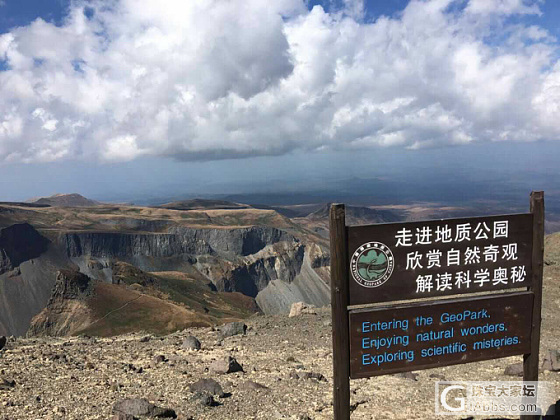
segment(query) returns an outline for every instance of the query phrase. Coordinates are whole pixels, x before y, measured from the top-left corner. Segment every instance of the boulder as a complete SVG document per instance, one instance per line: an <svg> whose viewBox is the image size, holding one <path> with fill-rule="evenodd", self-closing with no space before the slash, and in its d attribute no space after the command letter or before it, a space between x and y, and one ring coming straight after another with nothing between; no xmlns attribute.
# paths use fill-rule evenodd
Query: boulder
<svg viewBox="0 0 560 420"><path fill-rule="evenodd" d="M243 368L232 356L227 356L222 358L218 359L211 363L209 368L212 372L220 374L225 374L237 372L243 372Z"/></svg>
<svg viewBox="0 0 560 420"><path fill-rule="evenodd" d="M196 393L207 393L211 395L215 395L221 398L225 396L225 394L221 386L218 382L213 379L209 378L203 378L191 384L189 388L191 392Z"/></svg>
<svg viewBox="0 0 560 420"><path fill-rule="evenodd" d="M117 414L133 416L140 416L156 418L176 418L177 416L174 410L166 408L161 408L156 406L145 399L141 398L134 398L132 399L124 399L114 404L113 409L113 414Z"/></svg>
<svg viewBox="0 0 560 420"><path fill-rule="evenodd" d="M220 334L222 338L229 337L236 335L243 335L245 334L247 329L247 325L242 322L233 322L225 324L220 328Z"/></svg>
<svg viewBox="0 0 560 420"><path fill-rule="evenodd" d="M523 363L513 363L515 364L508 365L505 370L504 373L505 375L514 376L523 376Z"/></svg>
<svg viewBox="0 0 560 420"><path fill-rule="evenodd" d="M215 401L212 395L202 392L204 393L195 393L192 398L196 401L201 405L205 407L214 407L220 405L219 403Z"/></svg>
<svg viewBox="0 0 560 420"><path fill-rule="evenodd" d="M306 303L304 302L295 302L297 303L293 303L290 310L289 317L293 317L300 316L304 314L316 314L316 311L314 306Z"/></svg>
<svg viewBox="0 0 560 420"><path fill-rule="evenodd" d="M196 337L192 336L187 336L183 342L182 347L183 349L192 350L200 350L201 348L201 344L199 340Z"/></svg>
<svg viewBox="0 0 560 420"><path fill-rule="evenodd" d="M153 360L155 364L163 363L168 361L165 355L156 355Z"/></svg>

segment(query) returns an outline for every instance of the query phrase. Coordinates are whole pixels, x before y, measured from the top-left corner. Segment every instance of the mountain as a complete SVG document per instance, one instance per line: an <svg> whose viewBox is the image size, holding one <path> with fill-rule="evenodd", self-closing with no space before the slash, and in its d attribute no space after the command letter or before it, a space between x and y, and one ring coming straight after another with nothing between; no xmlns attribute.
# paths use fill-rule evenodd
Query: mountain
<svg viewBox="0 0 560 420"><path fill-rule="evenodd" d="M367 207L353 206L346 206L346 221L347 225L364 224L385 223L396 222L403 220L403 214L395 210L380 210ZM329 213L331 204L329 203L306 216L310 221L323 221L329 219Z"/></svg>
<svg viewBox="0 0 560 420"><path fill-rule="evenodd" d="M86 329L90 322L124 305L135 313L148 315L142 323L132 319L121 328L118 321L127 317L105 318L103 323L96 322L96 334L103 335L134 331L149 319L158 319L153 314L158 304L170 314L183 313L182 318L192 324L197 318L206 325L219 323L227 319L240 319L258 311L266 313L288 313L292 302L303 301L322 307L330 301L328 243L315 233L273 210L237 207L224 209L215 207L220 203L202 203L210 209L203 209L198 201L197 209L180 211L163 208L101 204L91 207L48 207L32 208L11 204L0 205L0 227L10 241L0 241L3 272L0 276L0 299L8 303L0 307L0 334L25 335L33 317L46 308L42 321L35 319L30 334L75 334ZM93 283L93 294L83 299L70 299L64 294L56 294L60 273L69 272L87 276ZM164 333L186 326L170 319L157 323L152 330ZM81 315L70 317L77 325L68 325L69 320L54 313L70 314L75 307ZM25 231L27 236L7 235L13 228ZM26 249L28 241L16 239L28 237L38 249ZM127 304L127 296L145 296L132 304Z"/></svg>
<svg viewBox="0 0 560 420"><path fill-rule="evenodd" d="M194 199L189 200L177 201L164 204L156 207L174 210L203 210L220 209L224 210L239 209L247 209L252 207L247 205L228 201L220 200Z"/></svg>
<svg viewBox="0 0 560 420"><path fill-rule="evenodd" d="M209 285L199 284L185 276L175 274L168 277L164 272L161 276L152 276L126 264L115 263L112 283L97 281L78 271L70 270L58 270L55 284L50 298L45 308L31 320L27 336L61 336L85 334L100 336L110 336L138 331L144 331L155 334L163 334L190 327L212 326L220 321L244 318L257 310L254 300L239 293L213 293Z"/></svg>
<svg viewBox="0 0 560 420"><path fill-rule="evenodd" d="M404 221L408 216L407 212L397 209L376 209L368 207L352 206L346 206L346 225L359 225L379 223L386 223ZM328 238L329 226L329 218L330 204L324 204L303 217L298 217L291 219L295 222L311 230L325 238Z"/></svg>
<svg viewBox="0 0 560 420"><path fill-rule="evenodd" d="M46 205L58 207L89 207L98 205L100 203L86 198L81 195L76 193L70 194L56 194L49 197L44 197L36 199L29 201L34 204L42 205Z"/></svg>

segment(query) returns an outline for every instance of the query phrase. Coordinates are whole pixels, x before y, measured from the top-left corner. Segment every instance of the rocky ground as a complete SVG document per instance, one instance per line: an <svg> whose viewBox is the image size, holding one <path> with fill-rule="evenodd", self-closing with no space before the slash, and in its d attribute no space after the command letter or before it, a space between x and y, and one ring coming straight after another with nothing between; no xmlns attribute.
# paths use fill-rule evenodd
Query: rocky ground
<svg viewBox="0 0 560 420"><path fill-rule="evenodd" d="M128 398L144 398L150 402L124 402L116 407L132 406L141 411L164 415L168 407L181 419L332 419L332 374L331 323L329 310L325 307L314 314L304 314L296 317L280 316L254 316L246 321L248 328L245 333L223 338L221 332L213 328L190 329L161 337L138 334L101 339L88 337L11 339L0 353L0 420L50 419L110 419L116 403ZM351 381L353 410L352 419L434 419L434 383L440 380L517 380L504 374L505 367L520 361L521 356L489 361L422 371L404 375L392 375ZM556 326L560 315L560 264L546 266L541 360L548 349L560 348L560 332ZM552 381L560 390L560 372L543 371L540 375L541 380ZM185 349L183 343L190 335L196 336L201 344L201 350ZM191 386L203 378L213 379L220 384L223 392L211 382ZM238 366L226 357L230 356L241 364L244 371L235 371ZM198 391L205 388L215 394L212 398Z"/></svg>

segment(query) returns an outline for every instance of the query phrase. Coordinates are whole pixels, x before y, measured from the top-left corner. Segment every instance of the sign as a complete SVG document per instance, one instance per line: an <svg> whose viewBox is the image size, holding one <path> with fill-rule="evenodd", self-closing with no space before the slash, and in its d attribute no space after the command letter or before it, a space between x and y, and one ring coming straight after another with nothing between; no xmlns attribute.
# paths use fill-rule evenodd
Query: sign
<svg viewBox="0 0 560 420"><path fill-rule="evenodd" d="M489 297L480 297L386 307L382 308L352 310L349 315L350 323L350 377L354 379L392 373L437 367L523 354L530 351L531 315L533 296L531 292L521 292L496 295Z"/></svg>
<svg viewBox="0 0 560 420"><path fill-rule="evenodd" d="M350 379L479 361L523 354L523 381L538 381L539 351L541 319L544 236L544 192L532 192L529 213L523 214L406 223L359 226L345 226L345 205L337 204L330 207L331 288L333 360L333 412L335 420L350 420ZM479 295L449 299L449 295L474 294ZM408 300L415 302L388 303ZM522 414L522 420L531 418ZM385 303L383 307L371 305Z"/></svg>
<svg viewBox="0 0 560 420"><path fill-rule="evenodd" d="M393 224L384 224L348 227L348 247L350 278L349 290L350 298L349 304L354 305L459 294L524 287L530 283L532 272L532 214L515 215Z"/></svg>

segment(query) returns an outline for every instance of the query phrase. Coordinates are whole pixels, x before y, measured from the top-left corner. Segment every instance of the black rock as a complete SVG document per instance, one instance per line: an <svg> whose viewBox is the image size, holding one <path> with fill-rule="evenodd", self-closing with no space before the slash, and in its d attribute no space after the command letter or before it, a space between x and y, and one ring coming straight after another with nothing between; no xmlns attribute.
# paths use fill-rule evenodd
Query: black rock
<svg viewBox="0 0 560 420"><path fill-rule="evenodd" d="M218 382L213 379L207 378L203 378L191 384L189 388L191 392L196 393L207 393L211 395L216 395L222 399L225 395L221 386Z"/></svg>
<svg viewBox="0 0 560 420"><path fill-rule="evenodd" d="M225 374L237 372L243 372L243 368L234 358L230 356L225 357L220 359L215 360L210 366L210 371L221 374Z"/></svg>
<svg viewBox="0 0 560 420"><path fill-rule="evenodd" d="M201 344L199 340L196 337L192 336L187 336L183 342L182 347L183 349L196 350L200 350L201 348Z"/></svg>
<svg viewBox="0 0 560 420"><path fill-rule="evenodd" d="M230 323L224 324L220 329L220 334L222 338L229 337L236 335L245 334L247 329L247 325L242 322L232 322Z"/></svg>
<svg viewBox="0 0 560 420"><path fill-rule="evenodd" d="M4 336L0 336L0 350L5 347L5 346L7 342L7 338Z"/></svg>
<svg viewBox="0 0 560 420"><path fill-rule="evenodd" d="M0 390L8 390L14 388L16 384L17 383L13 380L8 379L4 378L0 378Z"/></svg>
<svg viewBox="0 0 560 420"><path fill-rule="evenodd" d="M167 362L167 358L163 355L158 355L154 357L154 361L156 364L159 363Z"/></svg>
<svg viewBox="0 0 560 420"><path fill-rule="evenodd" d="M401 373L395 374L396 377L398 377L415 381L418 381L418 374L413 372L405 372Z"/></svg>
<svg viewBox="0 0 560 420"><path fill-rule="evenodd" d="M176 418L177 416L174 410L167 408L161 408L156 406L145 399L139 398L132 399L125 399L118 402L113 406L113 414L120 414L132 416L142 416L156 418Z"/></svg>
<svg viewBox="0 0 560 420"><path fill-rule="evenodd" d="M517 363L509 365L505 368L504 374L506 375L513 376L523 376L523 363Z"/></svg>
<svg viewBox="0 0 560 420"><path fill-rule="evenodd" d="M303 380L314 379L323 382L327 382L327 379L320 373L313 372L297 371L291 371L289 377L295 379L305 379Z"/></svg>
<svg viewBox="0 0 560 420"><path fill-rule="evenodd" d="M207 393L203 392L201 393L196 393L193 395L193 399L198 402L203 406L210 407L214 407L220 405L219 403L214 400L213 396Z"/></svg>

